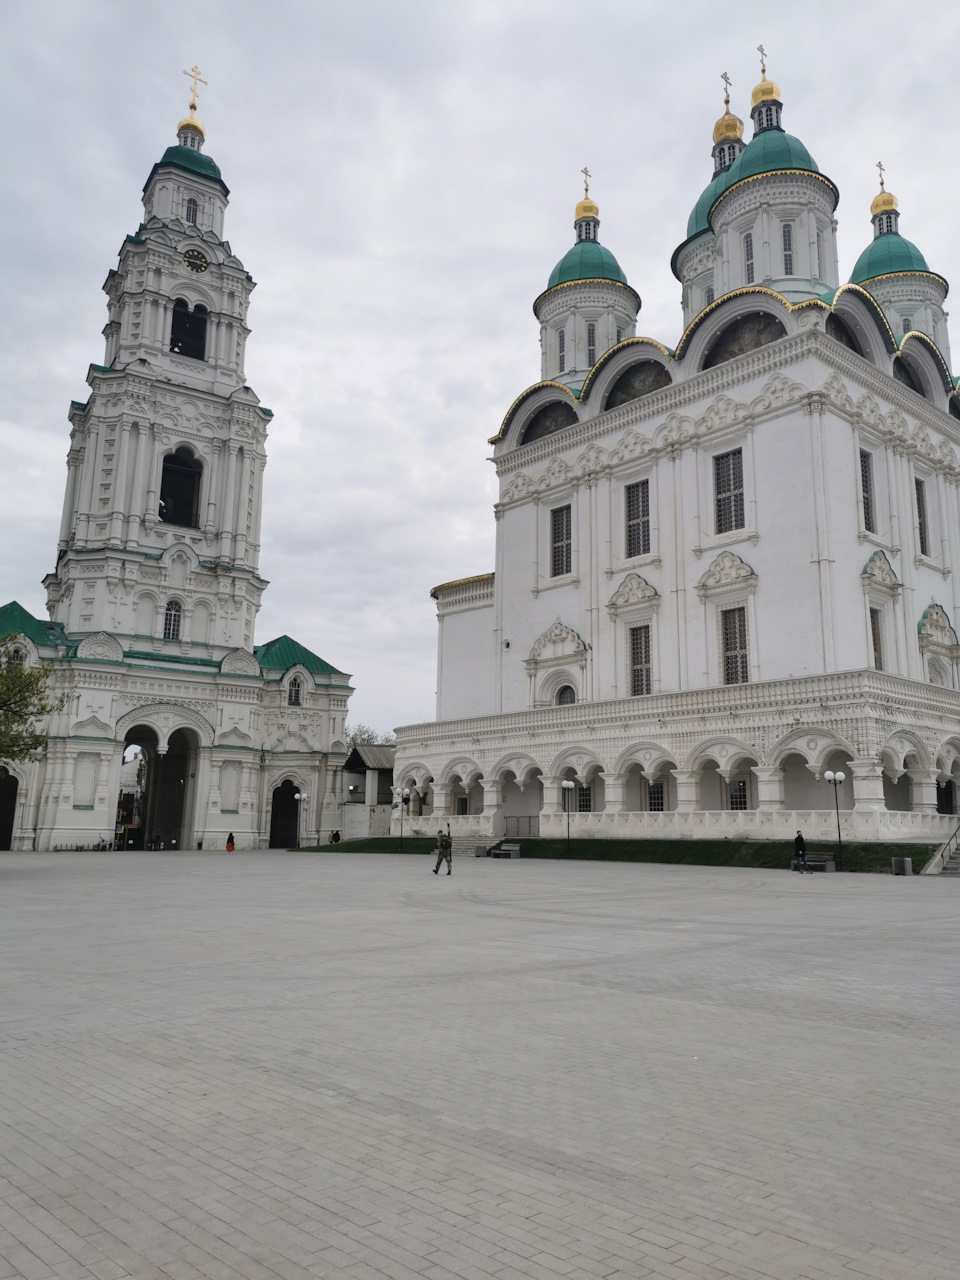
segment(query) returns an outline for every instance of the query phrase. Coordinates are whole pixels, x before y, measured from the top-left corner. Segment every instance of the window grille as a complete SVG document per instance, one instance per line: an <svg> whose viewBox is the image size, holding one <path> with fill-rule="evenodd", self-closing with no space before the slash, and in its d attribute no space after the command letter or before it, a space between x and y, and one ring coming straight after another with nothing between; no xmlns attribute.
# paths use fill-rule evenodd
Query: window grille
<svg viewBox="0 0 960 1280"><path fill-rule="evenodd" d="M738 449L713 457L716 519L716 532L720 534L744 527L744 504L742 450Z"/></svg>
<svg viewBox="0 0 960 1280"><path fill-rule="evenodd" d="M14 647L9 654L8 662L14 665L23 666L25 663L25 653L20 647Z"/></svg>
<svg viewBox="0 0 960 1280"><path fill-rule="evenodd" d="M196 224L198 212L198 203L196 199L191 198L186 201L185 219L188 224Z"/></svg>
<svg viewBox="0 0 960 1280"><path fill-rule="evenodd" d="M917 478L915 484L920 555L929 556L929 536L925 490L925 482Z"/></svg>
<svg viewBox="0 0 960 1280"><path fill-rule="evenodd" d="M744 238L744 254L746 270L746 280L748 284L754 282L755 277L753 237L751 233L747 233Z"/></svg>
<svg viewBox="0 0 960 1280"><path fill-rule="evenodd" d="M592 323L587 325L587 363L590 368L596 363L596 325Z"/></svg>
<svg viewBox="0 0 960 1280"><path fill-rule="evenodd" d="M721 611L721 623L724 672L724 683L728 685L748 682L749 672L746 627L746 610L744 606Z"/></svg>
<svg viewBox="0 0 960 1280"><path fill-rule="evenodd" d="M645 479L625 486L626 535L625 546L627 558L649 554L651 548L650 535L649 480Z"/></svg>
<svg viewBox="0 0 960 1280"><path fill-rule="evenodd" d="M648 791L648 810L651 812L661 812L665 811L665 789L663 781L658 781L649 784Z"/></svg>
<svg viewBox="0 0 960 1280"><path fill-rule="evenodd" d="M823 266L824 268L824 244L822 234L818 232L816 238L816 252L817 256L816 269L816 274L818 279L822 280L824 277Z"/></svg>
<svg viewBox="0 0 960 1280"><path fill-rule="evenodd" d="M163 639L168 640L176 640L180 638L181 631L182 609L180 603L175 600L169 600L166 606L164 620Z"/></svg>
<svg viewBox="0 0 960 1280"><path fill-rule="evenodd" d="M730 810L735 811L743 811L747 810L747 783L745 779L735 779L730 781L729 786L729 802Z"/></svg>
<svg viewBox="0 0 960 1280"><path fill-rule="evenodd" d="M902 322L903 334L905 335L912 331L913 325L912 318L905 317Z"/></svg>
<svg viewBox="0 0 960 1280"><path fill-rule="evenodd" d="M616 338L618 345L623 339L623 332L622 328L618 328L616 332Z"/></svg>
<svg viewBox="0 0 960 1280"><path fill-rule="evenodd" d="M570 705L575 704L576 700L575 690L570 685L564 685L558 691L555 700L556 705Z"/></svg>
<svg viewBox="0 0 960 1280"><path fill-rule="evenodd" d="M784 275L789 276L794 274L794 263L792 229L791 224L783 224L782 229Z"/></svg>
<svg viewBox="0 0 960 1280"><path fill-rule="evenodd" d="M577 812L584 813L592 812L592 785L582 786L578 785L576 789L577 803Z"/></svg>
<svg viewBox="0 0 960 1280"><path fill-rule="evenodd" d="M706 305L712 304L715 300L715 292L713 288L707 288L705 292L705 301Z"/></svg>
<svg viewBox="0 0 960 1280"><path fill-rule="evenodd" d="M295 677L289 682L288 689L288 705L297 706L301 705L301 682Z"/></svg>
<svg viewBox="0 0 960 1280"><path fill-rule="evenodd" d="M560 576L572 572L572 516L570 504L551 510L551 576Z"/></svg>
<svg viewBox="0 0 960 1280"><path fill-rule="evenodd" d="M872 455L864 450L860 450L860 463L862 494L862 508L864 529L869 532L876 532L875 509L872 461Z"/></svg>
<svg viewBox="0 0 960 1280"><path fill-rule="evenodd" d="M649 695L652 691L651 641L649 623L630 628L631 692L631 696Z"/></svg>
<svg viewBox="0 0 960 1280"><path fill-rule="evenodd" d="M560 330L558 334L558 364L559 372L565 372L565 331Z"/></svg>
<svg viewBox="0 0 960 1280"><path fill-rule="evenodd" d="M870 608L870 624L873 655L873 664L876 670L880 671L884 670L883 658L882 616L880 608Z"/></svg>
<svg viewBox="0 0 960 1280"><path fill-rule="evenodd" d="M765 123L767 127L773 127L774 121L774 110L772 106L768 106L765 110Z"/></svg>

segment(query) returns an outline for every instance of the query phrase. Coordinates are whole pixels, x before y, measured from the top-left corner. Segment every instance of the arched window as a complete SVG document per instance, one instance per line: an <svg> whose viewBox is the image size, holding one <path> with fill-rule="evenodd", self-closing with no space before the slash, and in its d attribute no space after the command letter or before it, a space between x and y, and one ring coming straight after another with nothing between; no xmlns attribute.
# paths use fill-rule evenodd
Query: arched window
<svg viewBox="0 0 960 1280"><path fill-rule="evenodd" d="M590 368L596 363L596 325L592 323L587 325L587 363Z"/></svg>
<svg viewBox="0 0 960 1280"><path fill-rule="evenodd" d="M15 665L22 666L25 664L25 652L19 647L14 647L9 653L8 662Z"/></svg>
<svg viewBox="0 0 960 1280"><path fill-rule="evenodd" d="M767 313L756 312L742 316L730 323L717 338L703 362L702 369L711 368L786 336L786 329L776 317Z"/></svg>
<svg viewBox="0 0 960 1280"><path fill-rule="evenodd" d="M563 429L579 421L576 414L569 402L552 402L539 410L531 419L524 431L521 444L526 444Z"/></svg>
<svg viewBox="0 0 960 1280"><path fill-rule="evenodd" d="M785 223L782 226L783 260L784 275L789 276L794 274L794 260L793 249L792 228L791 224Z"/></svg>
<svg viewBox="0 0 960 1280"><path fill-rule="evenodd" d="M186 201L185 218L186 222L190 224L196 224L198 211L198 203L196 199L191 197Z"/></svg>
<svg viewBox="0 0 960 1280"><path fill-rule="evenodd" d="M616 332L616 340L618 345L623 339L623 332L622 328L618 328Z"/></svg>
<svg viewBox="0 0 960 1280"><path fill-rule="evenodd" d="M905 335L912 331L913 325L912 318L904 317L902 323L903 334Z"/></svg>
<svg viewBox="0 0 960 1280"><path fill-rule="evenodd" d="M715 292L713 288L707 288L705 292L705 304L708 305L712 304L715 300Z"/></svg>
<svg viewBox="0 0 960 1280"><path fill-rule="evenodd" d="M559 372L565 372L565 330L560 330L558 334L558 366Z"/></svg>
<svg viewBox="0 0 960 1280"><path fill-rule="evenodd" d="M576 697L574 689L568 685L563 685L557 692L555 699L555 705L561 706L566 705L571 705L576 703Z"/></svg>
<svg viewBox="0 0 960 1280"><path fill-rule="evenodd" d="M751 233L747 233L743 238L746 281L749 284L754 282L755 276L753 237Z"/></svg>
<svg viewBox="0 0 960 1280"><path fill-rule="evenodd" d="M171 352L202 361L205 357L205 347L208 312L206 307L199 303L191 312L187 302L179 297L174 303L172 320L170 348Z"/></svg>
<svg viewBox="0 0 960 1280"><path fill-rule="evenodd" d="M168 640L179 640L181 632L182 610L181 604L175 600L169 600L165 608L163 639Z"/></svg>
<svg viewBox="0 0 960 1280"><path fill-rule="evenodd" d="M159 519L163 522L189 528L199 528L198 521L202 464L186 446L180 446L174 453L165 457L163 463L159 507Z"/></svg>
<svg viewBox="0 0 960 1280"><path fill-rule="evenodd" d="M295 706L301 705L301 684L299 679L295 677L290 680L288 687L288 705Z"/></svg>

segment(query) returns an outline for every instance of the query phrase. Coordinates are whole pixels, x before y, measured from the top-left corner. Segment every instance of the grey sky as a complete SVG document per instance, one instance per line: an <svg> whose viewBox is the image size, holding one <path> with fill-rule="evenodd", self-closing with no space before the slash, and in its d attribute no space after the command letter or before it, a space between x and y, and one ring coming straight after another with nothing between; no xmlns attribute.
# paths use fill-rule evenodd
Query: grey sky
<svg viewBox="0 0 960 1280"><path fill-rule="evenodd" d="M86 398L85 368L103 358L104 282L124 236L139 225L141 186L185 113L189 84L180 71L198 62L207 81L198 114L231 193L226 236L258 284L251 308L247 380L275 416L269 446L260 570L271 581L258 622L258 642L286 631L355 677L351 716L384 728L434 716L436 622L429 587L493 568L495 483L487 443L516 395L539 378L538 328L530 307L573 238L572 216L585 163L601 213L601 236L644 299L637 331L674 345L681 331L680 290L668 267L692 206L710 177L711 127L722 110L721 71L733 77L733 110L749 123L749 92L759 78L757 43L768 50L768 73L783 89L785 129L801 138L838 188L842 279L868 240L878 158L901 205L901 232L918 245L932 267L960 287L956 199L957 112L952 63L960 19L957 5L809 0L803 6L595 1L273 3L200 0L188 7L35 0L0 15L6 160L0 421L5 481L0 514L0 602L13 598L43 615L42 576L54 566L68 440L67 403Z"/></svg>

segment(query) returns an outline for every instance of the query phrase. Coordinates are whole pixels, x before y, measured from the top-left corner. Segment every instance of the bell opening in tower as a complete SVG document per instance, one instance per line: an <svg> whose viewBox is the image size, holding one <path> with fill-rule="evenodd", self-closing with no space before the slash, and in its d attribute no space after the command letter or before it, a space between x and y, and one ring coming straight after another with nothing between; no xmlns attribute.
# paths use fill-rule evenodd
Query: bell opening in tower
<svg viewBox="0 0 960 1280"><path fill-rule="evenodd" d="M191 311L187 302L181 298L177 298L174 303L172 316L170 350L185 357L202 361L205 359L205 347L208 312L205 306L198 304Z"/></svg>
<svg viewBox="0 0 960 1280"><path fill-rule="evenodd" d="M202 464L187 447L181 446L172 454L164 457L159 505L159 518L162 522L189 528L198 528L198 520Z"/></svg>

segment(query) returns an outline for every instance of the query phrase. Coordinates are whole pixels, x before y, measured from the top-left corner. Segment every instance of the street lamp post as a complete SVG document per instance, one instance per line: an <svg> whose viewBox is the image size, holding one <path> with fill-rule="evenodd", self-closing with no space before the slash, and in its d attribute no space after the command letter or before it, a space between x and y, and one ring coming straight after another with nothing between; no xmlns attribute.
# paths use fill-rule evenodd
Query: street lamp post
<svg viewBox="0 0 960 1280"><path fill-rule="evenodd" d="M399 801L400 807L400 840L399 851L402 852L403 848L403 830L404 812L409 803L411 793L410 788L397 788L396 791Z"/></svg>
<svg viewBox="0 0 960 1280"><path fill-rule="evenodd" d="M564 804L567 814L567 841L566 852L568 858L570 854L570 816L572 807L573 793L575 785L573 781L568 779L561 780L561 786L564 798Z"/></svg>
<svg viewBox="0 0 960 1280"><path fill-rule="evenodd" d="M837 871L843 871L842 837L839 814L838 791L839 786L845 781L845 775L843 771L835 771L826 770L823 775L824 779L834 788L835 806L837 820L838 844Z"/></svg>
<svg viewBox="0 0 960 1280"><path fill-rule="evenodd" d="M296 820L296 846L299 850L300 842L300 802L303 795L299 792L294 792L294 798L297 803Z"/></svg>

